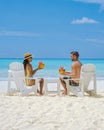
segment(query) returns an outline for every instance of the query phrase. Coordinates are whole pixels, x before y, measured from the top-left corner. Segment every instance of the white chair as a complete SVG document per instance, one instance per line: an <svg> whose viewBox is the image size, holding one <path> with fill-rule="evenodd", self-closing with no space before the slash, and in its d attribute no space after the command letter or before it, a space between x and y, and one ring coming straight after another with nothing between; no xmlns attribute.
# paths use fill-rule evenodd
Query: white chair
<svg viewBox="0 0 104 130"><path fill-rule="evenodd" d="M12 72L14 71L18 71L21 70L19 71L24 70L23 64L18 62L13 62L9 65L8 76L8 92L9 94L13 92L14 91L19 91L18 85L15 86L17 86L15 89L11 88L11 84L12 78L14 80L16 84L18 84L18 82L14 79L13 78Z"/></svg>
<svg viewBox="0 0 104 130"><path fill-rule="evenodd" d="M37 78L36 83L36 84L32 86L27 86L25 83L25 77L23 64L18 62L14 62L10 64L9 67L10 68L8 72L8 94L12 93L11 92L11 79L12 77L16 85L17 89L17 91L19 91L21 96L27 96L29 93L34 92L36 95L37 91L38 83L39 80Z"/></svg>
<svg viewBox="0 0 104 130"><path fill-rule="evenodd" d="M80 78L78 79L67 79L63 80L67 83L66 84L68 95L71 91L74 95L79 96L84 96L84 92L85 92L91 95L95 95L96 93L96 69L95 65L91 64L85 64L81 67L81 71ZM79 86L73 86L69 85L69 80L79 80ZM91 80L93 81L93 90L89 90L88 87Z"/></svg>

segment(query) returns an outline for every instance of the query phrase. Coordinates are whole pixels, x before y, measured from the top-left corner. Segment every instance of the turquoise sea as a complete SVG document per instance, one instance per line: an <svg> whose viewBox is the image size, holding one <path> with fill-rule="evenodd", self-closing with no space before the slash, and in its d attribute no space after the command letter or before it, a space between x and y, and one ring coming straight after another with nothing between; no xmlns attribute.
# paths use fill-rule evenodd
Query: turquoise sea
<svg viewBox="0 0 104 130"><path fill-rule="evenodd" d="M34 66L32 67L35 68L38 66L38 62L41 61L43 61L45 64L45 68L41 70L38 71L35 76L38 77L58 77L60 76L58 72L58 70L60 66L64 66L67 71L70 71L71 68L70 67L72 63L73 62L69 59L46 59L40 58L42 59L33 59L32 63L30 63ZM12 62L21 62L22 64L23 60L21 57L21 59L11 58L12 59L8 58L10 59L6 58L1 58L0 61L0 79L6 79L8 78L8 74L9 64ZM104 59L81 59L79 60L83 63L81 64L91 63L96 65L96 70L97 78L101 78L99 77L103 78L104 76Z"/></svg>

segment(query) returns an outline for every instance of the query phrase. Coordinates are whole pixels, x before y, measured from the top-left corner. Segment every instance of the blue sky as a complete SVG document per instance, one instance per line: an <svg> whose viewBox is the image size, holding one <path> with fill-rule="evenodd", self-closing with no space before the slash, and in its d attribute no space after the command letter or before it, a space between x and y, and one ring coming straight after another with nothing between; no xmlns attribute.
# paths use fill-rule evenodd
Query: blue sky
<svg viewBox="0 0 104 130"><path fill-rule="evenodd" d="M68 58L71 51L75 50L79 51L81 58L104 58L104 0L0 0L0 58L8 58L6 57L14 58L12 57L18 58L23 56L25 52L31 52L35 58Z"/></svg>

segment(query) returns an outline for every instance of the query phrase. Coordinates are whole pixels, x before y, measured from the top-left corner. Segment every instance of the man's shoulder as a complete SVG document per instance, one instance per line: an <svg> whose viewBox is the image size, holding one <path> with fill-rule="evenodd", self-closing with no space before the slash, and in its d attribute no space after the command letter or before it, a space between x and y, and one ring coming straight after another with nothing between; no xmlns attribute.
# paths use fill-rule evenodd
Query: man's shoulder
<svg viewBox="0 0 104 130"><path fill-rule="evenodd" d="M73 66L82 66L82 63L79 61L74 61L72 65Z"/></svg>

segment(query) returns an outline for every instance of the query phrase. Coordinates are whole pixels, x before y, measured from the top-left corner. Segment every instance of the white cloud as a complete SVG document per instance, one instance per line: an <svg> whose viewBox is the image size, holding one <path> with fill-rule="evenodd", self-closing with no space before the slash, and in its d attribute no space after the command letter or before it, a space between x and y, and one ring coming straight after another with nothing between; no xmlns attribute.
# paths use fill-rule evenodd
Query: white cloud
<svg viewBox="0 0 104 130"><path fill-rule="evenodd" d="M87 41L100 44L104 44L104 39L84 39Z"/></svg>
<svg viewBox="0 0 104 130"><path fill-rule="evenodd" d="M71 24L95 24L99 23L99 22L93 19L88 18L86 17L82 17L82 19L77 19L72 21Z"/></svg>
<svg viewBox="0 0 104 130"><path fill-rule="evenodd" d="M78 1L86 3L96 3L101 4L99 3L104 3L104 0L75 0L73 1Z"/></svg>
<svg viewBox="0 0 104 130"><path fill-rule="evenodd" d="M104 9L104 0L73 0L76 1L86 3L90 3L99 4L100 5L102 10Z"/></svg>
<svg viewBox="0 0 104 130"><path fill-rule="evenodd" d="M87 38L85 39L77 39L77 40L85 42L87 42L87 44L92 45L99 47L104 46L104 39L91 38Z"/></svg>
<svg viewBox="0 0 104 130"><path fill-rule="evenodd" d="M0 31L0 36L12 36L21 37L19 36L23 37L21 36L26 37L37 37L42 36L40 34L36 33L29 32L25 32L13 31Z"/></svg>
<svg viewBox="0 0 104 130"><path fill-rule="evenodd" d="M94 46L101 47L102 46L103 48L104 44L104 39L85 39L83 40L89 42L89 44L93 44Z"/></svg>

